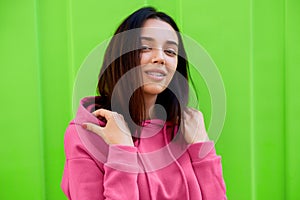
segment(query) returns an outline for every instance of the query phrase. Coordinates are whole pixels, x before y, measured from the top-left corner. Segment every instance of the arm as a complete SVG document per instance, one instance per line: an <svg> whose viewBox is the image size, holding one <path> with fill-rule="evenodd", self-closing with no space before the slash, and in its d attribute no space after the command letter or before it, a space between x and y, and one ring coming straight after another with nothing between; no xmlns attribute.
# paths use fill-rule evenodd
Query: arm
<svg viewBox="0 0 300 200"><path fill-rule="evenodd" d="M137 162L136 151L136 147L126 147L118 145L110 145L108 152L107 160L104 165L95 160L89 153L82 144L77 134L77 131L74 125L70 125L66 131L65 140L65 151L67 159L65 166L64 174L62 184L63 191L70 200L91 200L114 199L138 199L137 175L137 171L135 167Z"/></svg>
<svg viewBox="0 0 300 200"><path fill-rule="evenodd" d="M201 142L193 144L188 148L188 152L190 156L195 175L196 175L198 182L200 186L203 200L222 200L227 199L226 195L226 191L225 184L223 178L222 172L221 157L216 155L213 141L207 142Z"/></svg>
<svg viewBox="0 0 300 200"><path fill-rule="evenodd" d="M210 142L206 131L204 121L202 113L197 110L193 109L187 109L184 116L186 121L184 125L184 134L186 142L191 144L188 149L188 151L192 164L195 175L197 178L201 190L203 200L222 200L226 199L226 191L222 173L221 157L216 155L214 144L211 140Z"/></svg>
<svg viewBox="0 0 300 200"><path fill-rule="evenodd" d="M135 147L115 145L111 145L109 149L109 153L107 161L104 167L105 172L104 175L104 196L108 199L112 199L116 200L121 199L135 200L139 199L139 195L137 183L138 170L137 157L137 150Z"/></svg>

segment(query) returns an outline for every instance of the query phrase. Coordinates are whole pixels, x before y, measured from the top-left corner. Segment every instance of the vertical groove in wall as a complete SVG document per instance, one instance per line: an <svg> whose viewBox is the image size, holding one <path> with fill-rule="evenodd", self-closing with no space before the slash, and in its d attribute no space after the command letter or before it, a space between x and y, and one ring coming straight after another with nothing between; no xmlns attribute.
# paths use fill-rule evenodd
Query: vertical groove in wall
<svg viewBox="0 0 300 200"><path fill-rule="evenodd" d="M254 57L253 53L254 49L254 41L253 34L254 30L253 21L253 12L254 14L253 7L253 0L250 0L250 45L249 43L250 51L250 57L249 61L250 67L249 65L250 71L250 121L250 146L251 170L251 199L254 200L256 199L256 193L255 180L256 182L255 175L255 141L254 120L254 71Z"/></svg>
<svg viewBox="0 0 300 200"><path fill-rule="evenodd" d="M39 5L38 0L34 0L34 21L35 25L36 45L36 51L38 78L38 86L37 84L38 90L38 107L40 119L39 122L40 142L39 148L40 150L41 173L41 184L42 192L41 190L43 200L47 199L46 198L46 192L45 171L45 158L44 160L45 154L45 148L44 141L45 143L43 132L44 126L43 122L44 116L42 104L43 100L42 89L42 73L40 49L41 49L39 28L40 28L39 23L40 23L39 18L39 13L38 8L39 10Z"/></svg>
<svg viewBox="0 0 300 200"><path fill-rule="evenodd" d="M73 16L72 4L72 0L68 0L67 11L67 18L68 42L68 61L69 75L70 101L72 103L68 104L70 105L71 114L71 118L75 117L73 115L73 84L75 79L74 60L74 46L73 27L73 19L72 14Z"/></svg>
<svg viewBox="0 0 300 200"><path fill-rule="evenodd" d="M284 52L283 57L284 55L283 62L283 85L284 83L283 90L284 88L283 95L283 110L284 108L283 115L283 132L284 136L283 137L284 141L283 145L284 151L284 164L283 162L284 168L284 199L287 199L288 197L288 182L287 177L288 173L287 169L288 169L287 143L289 135L287 125L287 111L288 111L286 103L287 101L287 71L286 71L288 67L287 64L286 60L287 56L287 0L284 0L284 25L283 38L284 46L283 44L284 50Z"/></svg>

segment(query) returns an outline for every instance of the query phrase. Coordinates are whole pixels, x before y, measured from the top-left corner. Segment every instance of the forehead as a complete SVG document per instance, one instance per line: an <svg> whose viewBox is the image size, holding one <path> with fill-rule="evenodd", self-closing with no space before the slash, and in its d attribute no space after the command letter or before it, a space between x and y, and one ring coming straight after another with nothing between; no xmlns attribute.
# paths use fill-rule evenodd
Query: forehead
<svg viewBox="0 0 300 200"><path fill-rule="evenodd" d="M144 24L142 27L141 32L141 37L147 37L152 38L156 41L159 42L163 42L169 40L173 41L178 43L178 39L175 31L172 26L165 22L161 20L157 19L148 19Z"/></svg>

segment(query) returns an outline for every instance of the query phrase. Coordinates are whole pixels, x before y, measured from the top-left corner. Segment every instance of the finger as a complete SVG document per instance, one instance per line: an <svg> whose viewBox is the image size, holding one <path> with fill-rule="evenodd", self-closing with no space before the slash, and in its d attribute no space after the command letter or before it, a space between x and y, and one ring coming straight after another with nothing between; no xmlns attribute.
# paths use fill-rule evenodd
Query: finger
<svg viewBox="0 0 300 200"><path fill-rule="evenodd" d="M99 109L95 111L93 113L91 113L97 117L100 116L105 118L106 120L110 120L112 116L112 112L108 110L104 109Z"/></svg>
<svg viewBox="0 0 300 200"><path fill-rule="evenodd" d="M103 138L104 133L103 132L103 128L95 124L89 123L83 123L82 126L83 128L99 135Z"/></svg>
<svg viewBox="0 0 300 200"><path fill-rule="evenodd" d="M192 111L193 110L189 107L188 107L183 111L186 113L191 113Z"/></svg>
<svg viewBox="0 0 300 200"><path fill-rule="evenodd" d="M187 114L192 115L199 112L199 110L196 110L198 109L187 107L189 108L185 109L185 113L189 113Z"/></svg>
<svg viewBox="0 0 300 200"><path fill-rule="evenodd" d="M198 120L202 120L203 119L203 115L202 112L196 109L192 108L188 108L185 112L187 118L188 116L190 119L194 119L193 118Z"/></svg>
<svg viewBox="0 0 300 200"><path fill-rule="evenodd" d="M185 110L187 111L184 111L184 117L186 120L190 120L192 115L189 110Z"/></svg>

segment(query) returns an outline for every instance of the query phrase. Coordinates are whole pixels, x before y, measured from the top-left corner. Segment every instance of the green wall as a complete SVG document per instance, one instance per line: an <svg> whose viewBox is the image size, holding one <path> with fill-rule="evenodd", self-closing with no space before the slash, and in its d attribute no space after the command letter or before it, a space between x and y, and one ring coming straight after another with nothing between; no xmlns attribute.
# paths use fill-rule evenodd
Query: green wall
<svg viewBox="0 0 300 200"><path fill-rule="evenodd" d="M174 17L183 32L193 38L207 50L220 70L225 85L227 100L227 114L223 131L216 145L217 151L221 154L228 198L235 200L263 200L268 199L277 200L293 200L300 199L300 176L297 170L300 165L299 146L300 114L300 2L296 0L232 0L228 1L184 0L114 0L105 2L93 0L80 1L62 0L37 0L7 1L1 0L0 5L0 54L1 116L2 138L0 142L1 159L0 172L0 200L25 199L37 200L44 199L57 200L65 198L60 188L60 184L64 163L63 140L64 131L72 117L72 92L76 73L84 59L93 48L111 35L124 17L143 5L152 5ZM210 112L209 95L204 92L201 107L205 117L209 120Z"/></svg>

